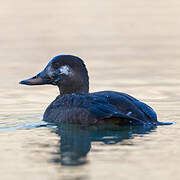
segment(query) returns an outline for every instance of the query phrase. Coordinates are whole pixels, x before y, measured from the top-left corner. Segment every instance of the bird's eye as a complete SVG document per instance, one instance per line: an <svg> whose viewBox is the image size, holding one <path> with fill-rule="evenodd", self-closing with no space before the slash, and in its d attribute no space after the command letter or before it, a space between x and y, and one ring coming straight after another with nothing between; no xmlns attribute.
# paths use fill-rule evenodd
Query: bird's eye
<svg viewBox="0 0 180 180"><path fill-rule="evenodd" d="M57 69L59 67L59 63L58 62L54 62L56 63L53 63L53 68Z"/></svg>

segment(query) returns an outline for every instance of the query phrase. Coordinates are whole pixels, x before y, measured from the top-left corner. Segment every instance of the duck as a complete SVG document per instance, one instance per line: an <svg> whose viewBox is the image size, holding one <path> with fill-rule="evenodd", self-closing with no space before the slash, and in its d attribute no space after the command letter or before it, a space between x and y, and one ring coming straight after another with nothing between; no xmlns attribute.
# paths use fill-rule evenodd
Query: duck
<svg viewBox="0 0 180 180"><path fill-rule="evenodd" d="M109 91L89 92L89 78L87 69L85 64L83 60L77 56L71 55L58 55L53 58L41 72L31 78L20 81L20 84L27 85L45 85L47 84L57 86L59 89L59 94L54 101L50 103L45 112L43 116L43 120L49 122L61 124L62 123L74 124L95 125L105 125L112 124L120 126L156 126L161 124L157 119L157 115L155 111L149 106L143 102L125 93L113 91Z"/></svg>

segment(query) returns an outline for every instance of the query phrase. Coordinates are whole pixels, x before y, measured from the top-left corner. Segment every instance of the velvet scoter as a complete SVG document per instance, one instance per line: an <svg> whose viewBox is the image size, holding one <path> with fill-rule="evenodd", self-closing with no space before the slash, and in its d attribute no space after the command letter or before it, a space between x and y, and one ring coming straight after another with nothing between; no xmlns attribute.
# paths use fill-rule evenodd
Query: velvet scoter
<svg viewBox="0 0 180 180"><path fill-rule="evenodd" d="M131 96L127 94L119 92L111 91L105 91L89 93L89 79L87 70L83 60L78 57L70 55L60 55L53 58L48 64L43 71L38 74L32 78L21 81L20 84L31 85L37 85L50 84L58 86L60 93L56 98L47 108L42 119L49 122L63 123L84 124L92 125L101 124L129 125L150 125L155 126L163 123L158 122L156 113L151 107Z"/></svg>

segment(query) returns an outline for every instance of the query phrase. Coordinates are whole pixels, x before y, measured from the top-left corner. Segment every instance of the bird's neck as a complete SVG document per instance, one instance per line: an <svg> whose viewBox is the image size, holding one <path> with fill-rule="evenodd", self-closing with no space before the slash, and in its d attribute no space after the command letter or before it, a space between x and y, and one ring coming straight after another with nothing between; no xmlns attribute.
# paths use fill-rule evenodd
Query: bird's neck
<svg viewBox="0 0 180 180"><path fill-rule="evenodd" d="M62 96L66 94L79 93L88 93L89 91L89 84L87 83L82 85L80 84L72 85L68 85L68 87L66 86L58 86L60 94L60 96Z"/></svg>

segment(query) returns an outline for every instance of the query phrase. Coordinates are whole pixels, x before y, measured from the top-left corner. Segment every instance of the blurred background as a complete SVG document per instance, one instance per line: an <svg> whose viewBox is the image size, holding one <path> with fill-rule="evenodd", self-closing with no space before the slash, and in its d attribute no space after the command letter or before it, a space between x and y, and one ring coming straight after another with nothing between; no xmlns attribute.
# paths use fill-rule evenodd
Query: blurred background
<svg viewBox="0 0 180 180"><path fill-rule="evenodd" d="M30 179L34 178L55 179L65 178L70 179L131 179L133 174L133 179L171 179L180 179L179 171L180 157L178 150L180 144L178 138L179 133L180 83L179 77L180 73L180 2L176 0L153 0L149 1L141 0L137 1L131 0L113 0L109 1L103 0L96 1L92 0L52 0L25 1L19 0L1 0L0 5L0 85L0 121L1 125L0 140L1 152L0 175L3 179L19 179L23 177ZM122 91L130 94L152 106L157 112L160 121L177 123L172 126L160 127L155 132L144 137L133 139L133 147L121 146L102 147L96 143L93 150L89 152L89 163L76 169L62 167L49 162L60 137L46 128L23 130L16 130L25 125L31 125L42 119L42 115L46 107L58 95L58 90L52 86L28 87L17 84L20 80L31 77L41 71L52 57L60 54L70 54L79 56L84 60L89 71L91 91L110 90ZM117 157L110 158L115 151ZM43 145L39 147L39 140Z"/></svg>

